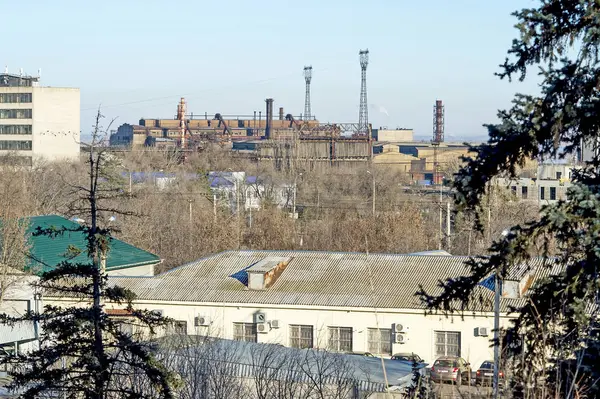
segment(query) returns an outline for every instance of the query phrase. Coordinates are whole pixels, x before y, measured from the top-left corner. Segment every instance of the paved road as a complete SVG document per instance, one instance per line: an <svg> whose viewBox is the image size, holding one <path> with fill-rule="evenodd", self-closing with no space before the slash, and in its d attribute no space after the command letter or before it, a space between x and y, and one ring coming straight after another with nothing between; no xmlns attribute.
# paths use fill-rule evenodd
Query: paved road
<svg viewBox="0 0 600 399"><path fill-rule="evenodd" d="M486 398L492 398L492 389L489 387L482 387L463 385L458 387L449 383L440 384L434 383L434 390L436 399L473 398L473 399Z"/></svg>

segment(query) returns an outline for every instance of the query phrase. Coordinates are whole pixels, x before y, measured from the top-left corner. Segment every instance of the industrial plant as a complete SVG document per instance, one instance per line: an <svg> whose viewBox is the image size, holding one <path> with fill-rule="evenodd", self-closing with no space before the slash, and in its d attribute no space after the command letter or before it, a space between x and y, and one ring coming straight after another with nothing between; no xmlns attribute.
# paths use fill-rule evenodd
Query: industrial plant
<svg viewBox="0 0 600 399"><path fill-rule="evenodd" d="M154 119L142 118L137 125L123 124L110 137L110 146L135 150L149 147L159 149L171 149L183 153L200 152L213 144L231 150L233 155L250 159L257 162L271 162L279 170L292 170L296 168L307 170L324 167L355 167L369 162L398 167L404 172L413 174L414 180L429 180L437 183L441 182L440 165L449 157L457 159L468 152L465 145L444 144L444 106L441 100L436 100L433 114L433 139L429 142L414 142L412 129L373 129L368 119L367 80L367 69L369 62L369 50L359 50L359 62L361 75L358 122L347 122L323 123L315 116L311 103L312 65L304 66L303 75L305 85L304 112L299 114L287 113L283 106L275 107L275 99L267 98L261 110L241 115L235 115L218 112L191 112L185 98L181 98L172 119Z"/></svg>
<svg viewBox="0 0 600 399"><path fill-rule="evenodd" d="M299 162L310 168L322 164L336 164L370 160L372 156L372 136L368 116L366 74L369 50L360 50L359 55L361 74L360 109L358 123L322 123L314 116L311 106L310 88L313 74L312 66L305 66L303 72L306 86L304 114L296 115L284 112L284 107L279 107L277 115L274 111L274 99L266 98L264 110L244 115L231 115L223 113L199 113L189 112L185 98L180 99L174 119L141 119L137 125L123 124L111 135L110 142L111 146L135 149L146 147L175 148L185 152L202 151L208 144L215 143L260 161L271 161L281 168L294 167L293 162Z"/></svg>

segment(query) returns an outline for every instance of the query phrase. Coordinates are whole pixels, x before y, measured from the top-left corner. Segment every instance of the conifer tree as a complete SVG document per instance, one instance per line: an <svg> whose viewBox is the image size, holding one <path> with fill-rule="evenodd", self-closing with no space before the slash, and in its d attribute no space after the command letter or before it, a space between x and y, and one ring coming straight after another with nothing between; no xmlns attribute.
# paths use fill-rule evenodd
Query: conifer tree
<svg viewBox="0 0 600 399"><path fill-rule="evenodd" d="M103 305L107 302L123 304L138 325L146 326L150 334L169 321L153 313L136 310L132 307L133 293L119 287L109 286L104 265L111 248L111 230L109 225L103 222L103 216L120 212L105 205L106 201L123 193L111 172L111 157L100 144L104 133L100 127L102 115L98 112L91 143L87 149L88 185L74 187L72 210L89 221L74 228L54 226L39 229L33 234L53 237L68 233L84 234L86 241L86 248L69 247L64 260L58 266L43 273L36 289L46 295L70 297L79 304L71 306L58 306L46 305L40 313L30 312L19 318L0 316L0 321L13 325L22 322L38 322L41 328L39 348L25 353L13 354L0 360L9 366L12 381L9 387L24 398L53 397L99 399L116 398L173 398L177 378L159 363L152 346L124 330L121 323L109 317ZM119 383L123 377L137 374L144 382L144 388ZM87 254L87 262L74 260L83 253Z"/></svg>
<svg viewBox="0 0 600 399"><path fill-rule="evenodd" d="M532 256L541 255L548 260L544 269L536 271L538 278L521 305L515 307L516 317L504 335L506 359L515 363L517 386L524 387L546 381L550 393L556 397L599 396L600 388L598 317L600 250L600 159L598 155L600 120L600 2L593 0L540 0L532 7L516 12L518 34L499 73L499 77L525 79L532 69L538 72L542 82L539 95L516 95L511 108L498 113L499 123L487 125L489 136L488 142L472 149L477 153L458 173L454 185L457 192L456 203L460 212L475 212L485 206L481 201L495 175L514 176L518 167L523 166L528 158L539 159L581 157L583 147L596 149L594 154L581 170L575 172L565 201L543 207L539 219L513 228L493 244L488 258L472 259L469 263L470 275L441 282L439 293L418 292L431 312L459 313L471 309L483 300L477 287L481 280L497 270L502 280L531 262Z"/></svg>

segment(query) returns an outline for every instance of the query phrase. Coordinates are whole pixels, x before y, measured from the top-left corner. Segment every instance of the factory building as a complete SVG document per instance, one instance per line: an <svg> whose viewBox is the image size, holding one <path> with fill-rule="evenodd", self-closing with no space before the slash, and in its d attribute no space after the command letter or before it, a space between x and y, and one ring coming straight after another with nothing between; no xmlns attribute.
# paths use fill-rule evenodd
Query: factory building
<svg viewBox="0 0 600 399"><path fill-rule="evenodd" d="M80 142L80 90L75 88L42 87L39 83L39 77L27 76L21 74L11 74L6 71L0 74L0 156L7 155L14 155L21 159L24 165L30 165L38 161L77 160L79 156Z"/></svg>

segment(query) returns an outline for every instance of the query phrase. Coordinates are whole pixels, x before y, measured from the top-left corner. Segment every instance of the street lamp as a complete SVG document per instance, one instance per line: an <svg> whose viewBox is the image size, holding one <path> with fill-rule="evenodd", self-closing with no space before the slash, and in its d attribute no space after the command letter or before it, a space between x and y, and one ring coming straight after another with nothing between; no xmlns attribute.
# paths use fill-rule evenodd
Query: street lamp
<svg viewBox="0 0 600 399"><path fill-rule="evenodd" d="M375 199L376 193L375 178L374 174L368 170L366 171L372 178L372 212L373 216L375 216L376 210L376 204Z"/></svg>
<svg viewBox="0 0 600 399"><path fill-rule="evenodd" d="M293 210L292 216L295 220L296 216L296 205L297 185L297 179L303 175L303 173L299 173L295 178L294 180L293 195L293 201L292 212Z"/></svg>

